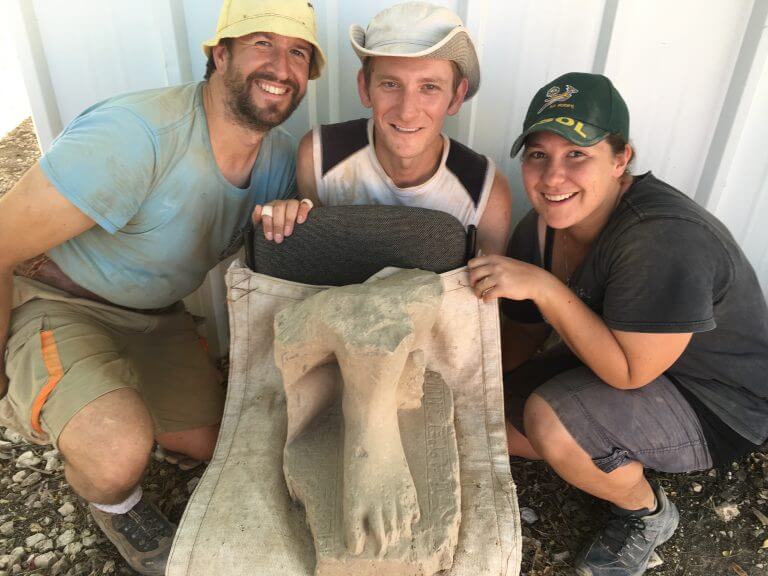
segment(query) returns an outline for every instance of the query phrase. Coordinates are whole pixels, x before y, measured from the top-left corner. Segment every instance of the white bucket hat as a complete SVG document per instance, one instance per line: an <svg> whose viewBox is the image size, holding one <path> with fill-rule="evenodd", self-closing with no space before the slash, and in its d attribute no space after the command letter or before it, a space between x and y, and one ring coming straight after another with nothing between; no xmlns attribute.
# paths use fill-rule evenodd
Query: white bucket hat
<svg viewBox="0 0 768 576"><path fill-rule="evenodd" d="M413 1L396 5L382 11L372 18L366 30L358 25L352 25L349 30L350 41L355 52L362 61L369 57L384 56L418 58L443 59L455 62L463 75L468 81L468 89L465 100L469 99L478 91L480 80L479 65L475 49L470 37L460 18L447 8L424 2Z"/></svg>

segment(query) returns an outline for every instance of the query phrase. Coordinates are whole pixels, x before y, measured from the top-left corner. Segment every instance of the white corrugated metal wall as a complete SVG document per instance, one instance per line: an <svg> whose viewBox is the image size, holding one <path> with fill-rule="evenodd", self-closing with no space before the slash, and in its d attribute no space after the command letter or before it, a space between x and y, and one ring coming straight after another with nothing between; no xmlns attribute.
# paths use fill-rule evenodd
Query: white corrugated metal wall
<svg viewBox="0 0 768 576"><path fill-rule="evenodd" d="M651 170L687 193L724 220L744 248L768 292L768 227L760 224L768 219L768 82L768 0L459 0L438 2L456 10L471 31L479 52L483 77L480 93L448 122L448 134L491 156L511 179L516 220L528 209L520 183L518 162L507 157L510 146L517 135L530 98L538 87L563 72L574 70L601 72L611 77L628 102L632 118L632 137L638 153L634 171ZM41 146L46 149L63 126L89 104L120 92L169 85L201 78L205 62L198 44L213 34L220 2L216 0L77 0L12 0L6 8L22 64ZM344 120L366 115L358 100L354 81L359 65L348 43L347 30L352 23L365 24L374 14L393 2L382 0L315 0L321 39L330 63L324 76L312 85L304 102L286 125L298 138L314 124ZM215 351L223 351L226 344L226 319L220 274L215 274L192 302L209 317Z"/></svg>

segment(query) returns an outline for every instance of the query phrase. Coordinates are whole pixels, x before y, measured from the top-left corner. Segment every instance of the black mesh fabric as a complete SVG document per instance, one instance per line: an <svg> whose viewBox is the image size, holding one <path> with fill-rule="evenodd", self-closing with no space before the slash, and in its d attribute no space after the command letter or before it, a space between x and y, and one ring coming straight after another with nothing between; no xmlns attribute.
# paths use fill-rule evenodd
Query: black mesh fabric
<svg viewBox="0 0 768 576"><path fill-rule="evenodd" d="M245 232L246 263L253 271L274 277L307 284L336 286L361 283L384 267L415 268L442 273L465 265L472 248L467 246L467 235L461 223L450 214L428 209L379 205L375 206L352 206L318 207L311 210L306 222L295 226L293 234L279 244L265 239L260 224L256 229L249 227Z"/></svg>

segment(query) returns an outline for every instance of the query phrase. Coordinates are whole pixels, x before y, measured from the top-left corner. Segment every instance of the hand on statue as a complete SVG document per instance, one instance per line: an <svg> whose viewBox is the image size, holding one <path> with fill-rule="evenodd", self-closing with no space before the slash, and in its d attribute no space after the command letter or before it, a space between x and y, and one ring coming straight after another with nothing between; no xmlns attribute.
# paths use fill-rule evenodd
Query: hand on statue
<svg viewBox="0 0 768 576"><path fill-rule="evenodd" d="M267 240L273 240L277 243L281 243L285 237L290 236L293 232L296 223L301 224L306 221L308 214L313 207L312 201L308 199L294 200L279 200L273 201L266 205L257 205L252 214L253 225L262 224L264 236Z"/></svg>
<svg viewBox="0 0 768 576"><path fill-rule="evenodd" d="M490 255L474 258L468 262L470 284L478 297L486 303L498 298L505 298L515 300L536 300L549 279L555 279L552 275L538 267L518 260L498 255Z"/></svg>

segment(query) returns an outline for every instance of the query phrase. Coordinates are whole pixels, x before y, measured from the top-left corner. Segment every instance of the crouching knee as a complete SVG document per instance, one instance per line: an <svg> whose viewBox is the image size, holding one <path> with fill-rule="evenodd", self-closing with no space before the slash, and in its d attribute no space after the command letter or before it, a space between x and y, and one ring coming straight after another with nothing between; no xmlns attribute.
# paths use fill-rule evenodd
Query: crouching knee
<svg viewBox="0 0 768 576"><path fill-rule="evenodd" d="M561 422L553 408L540 396L534 393L527 400L524 411L524 422L525 434L536 451L540 456L549 462L568 459L573 453L574 439Z"/></svg>
<svg viewBox="0 0 768 576"><path fill-rule="evenodd" d="M87 500L107 504L121 501L129 495L140 482L148 465L151 452L152 442L143 442L134 438L134 442L129 440L110 442L108 447L104 446L91 450L85 447L78 450L67 450L62 447L62 455L64 456L66 476L75 491Z"/></svg>
<svg viewBox="0 0 768 576"><path fill-rule="evenodd" d="M58 446L64 459L67 478L75 491L91 502L108 503L119 501L127 496L140 481L148 465L154 440L151 419L142 405L132 406L128 404L121 410L117 408L109 411L104 402L98 411L89 405L76 415L64 429L58 439Z"/></svg>
<svg viewBox="0 0 768 576"><path fill-rule="evenodd" d="M83 475L93 487L95 492L101 495L100 502L115 502L124 499L126 495L131 493L140 482L149 463L149 451L143 454L121 455L108 462L104 463L95 469L81 470Z"/></svg>

